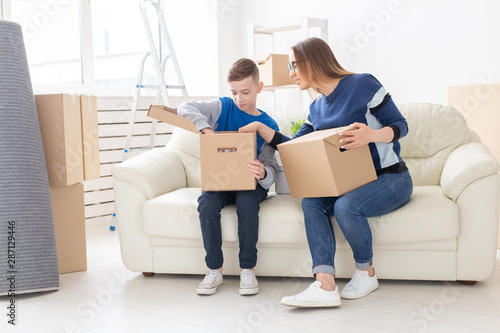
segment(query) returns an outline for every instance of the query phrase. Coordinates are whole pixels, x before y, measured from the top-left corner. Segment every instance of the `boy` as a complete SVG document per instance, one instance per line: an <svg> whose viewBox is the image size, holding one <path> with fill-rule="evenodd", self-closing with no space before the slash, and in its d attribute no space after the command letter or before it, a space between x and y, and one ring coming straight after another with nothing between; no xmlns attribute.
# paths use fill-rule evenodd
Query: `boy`
<svg viewBox="0 0 500 333"><path fill-rule="evenodd" d="M215 293L219 285L223 283L222 270L223 262L221 228L221 211L226 205L235 203L237 208L238 224L240 275L240 283L239 294L244 295L250 295L259 293L259 286L253 270L257 262L258 218L260 204L267 196L269 187L273 184L277 174L277 163L274 156L274 150L257 135L257 153L258 159L249 161L248 168L257 180L256 190L244 191L233 191L203 192L198 201L198 208L201 228L206 255L205 260L209 270L205 277L196 290L198 294L210 295ZM260 82L258 67L251 59L242 58L234 63L228 73L227 79L231 92L232 98L224 97L207 102L185 102L178 107L178 114L193 121L198 130L202 133L208 135L212 134L216 131L236 131L240 128L254 121L259 121L278 131L277 123L263 111L256 109L256 102L257 94L261 92L264 83Z"/></svg>

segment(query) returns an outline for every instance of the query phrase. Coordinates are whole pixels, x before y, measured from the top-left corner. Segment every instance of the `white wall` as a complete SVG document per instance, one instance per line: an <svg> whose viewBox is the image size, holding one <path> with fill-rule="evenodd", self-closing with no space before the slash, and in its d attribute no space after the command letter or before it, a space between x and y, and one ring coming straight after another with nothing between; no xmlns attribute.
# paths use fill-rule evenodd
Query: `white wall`
<svg viewBox="0 0 500 333"><path fill-rule="evenodd" d="M172 42L186 86L189 95L194 96L198 96L202 95L211 96L217 95L218 91L218 65L217 24L216 0L167 0L165 3L165 9L164 13Z"/></svg>
<svg viewBox="0 0 500 333"><path fill-rule="evenodd" d="M240 19L240 8L241 0L217 0L217 12L218 34L218 58L219 96L228 96L229 90L227 83L227 74L231 64L241 57L241 51L239 40L242 34L245 30L241 30Z"/></svg>
<svg viewBox="0 0 500 333"><path fill-rule="evenodd" d="M229 4L236 8L228 15L234 15L231 20L219 21L219 50L231 50L231 56L219 58L220 71L226 70L237 57L246 56L246 22L253 22L257 25L270 26L298 23L303 15L329 19L329 42L340 62L346 69L357 72L368 72L374 74L392 95L396 102L430 102L447 104L447 86L500 81L500 46L498 34L500 30L500 21L497 17L500 10L500 2L488 0L462 1L444 0L437 1L425 0L310 0L306 1L292 0L218 0L218 5ZM284 42L278 45L278 52L288 53L290 46L299 40L301 36L288 34L283 37ZM220 28L233 30L222 34ZM232 47L238 47L238 52L233 51Z"/></svg>

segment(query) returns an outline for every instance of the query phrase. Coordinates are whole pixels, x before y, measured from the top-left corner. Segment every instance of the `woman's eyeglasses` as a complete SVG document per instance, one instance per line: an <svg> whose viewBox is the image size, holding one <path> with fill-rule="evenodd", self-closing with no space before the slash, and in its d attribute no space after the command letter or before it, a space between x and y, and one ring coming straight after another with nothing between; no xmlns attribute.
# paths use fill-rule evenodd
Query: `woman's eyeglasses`
<svg viewBox="0 0 500 333"><path fill-rule="evenodd" d="M296 72L297 66L296 67L296 63L297 62L293 61L288 64L288 68L289 72Z"/></svg>

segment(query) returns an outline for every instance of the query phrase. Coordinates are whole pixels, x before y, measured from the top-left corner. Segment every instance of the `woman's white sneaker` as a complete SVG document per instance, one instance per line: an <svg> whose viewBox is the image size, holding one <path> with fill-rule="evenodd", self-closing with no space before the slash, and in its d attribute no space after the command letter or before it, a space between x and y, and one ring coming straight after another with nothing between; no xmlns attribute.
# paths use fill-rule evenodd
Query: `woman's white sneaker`
<svg viewBox="0 0 500 333"><path fill-rule="evenodd" d="M339 294L338 287L335 287L335 290L331 291L327 291L321 288L321 282L315 281L304 291L296 295L291 296L283 297L280 303L287 306L296 307L336 307L341 305L341 300Z"/></svg>
<svg viewBox="0 0 500 333"><path fill-rule="evenodd" d="M197 288L196 290L197 294L204 295L211 295L215 293L217 289L217 287L223 283L223 278L222 273L217 270L209 270L209 271L206 275L203 280Z"/></svg>
<svg viewBox="0 0 500 333"><path fill-rule="evenodd" d="M341 297L345 299L355 299L359 298L364 297L378 288L378 282L377 278L375 274L371 278L368 273L369 272L356 269L351 280L349 282L343 289L340 294Z"/></svg>
<svg viewBox="0 0 500 333"><path fill-rule="evenodd" d="M254 271L249 269L242 269L240 272L240 284L239 291L240 295L253 295L258 293L259 291L259 286L258 281L256 278Z"/></svg>

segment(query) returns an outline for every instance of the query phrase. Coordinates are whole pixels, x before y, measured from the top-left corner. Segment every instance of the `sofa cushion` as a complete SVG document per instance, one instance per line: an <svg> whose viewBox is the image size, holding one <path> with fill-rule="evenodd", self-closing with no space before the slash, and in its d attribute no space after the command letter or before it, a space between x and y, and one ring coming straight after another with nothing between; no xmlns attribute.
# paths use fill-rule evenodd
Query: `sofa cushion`
<svg viewBox="0 0 500 333"><path fill-rule="evenodd" d="M386 215L378 217L369 218L369 222L373 236L373 244L378 245L423 242L435 241L456 238L459 233L459 224L458 209L457 205L444 194L440 186L416 186L408 203L402 207Z"/></svg>
<svg viewBox="0 0 500 333"><path fill-rule="evenodd" d="M409 129L408 135L400 139L401 149L401 155L408 167L413 180L414 185L420 186L429 185L439 185L442 171L447 158L454 149L463 144L469 142L469 130L465 119L460 112L451 107L427 103L410 103L397 105L407 122Z"/></svg>
<svg viewBox="0 0 500 333"><path fill-rule="evenodd" d="M456 204L445 196L439 186L423 186L414 188L414 192L409 202L398 210L380 217L369 218L369 223L372 229L374 245L394 244L435 241L456 238L459 232L458 219L458 212ZM147 201L143 205L144 228L147 235L187 239L201 239L201 234L197 209L197 200L201 193L200 188L182 188ZM269 198L261 203L259 231L259 242L273 244L307 244L300 199L295 199L286 194L271 194ZM237 241L237 221L235 205L229 205L221 211L222 237L224 241ZM340 246L347 241L332 217L337 242Z"/></svg>

